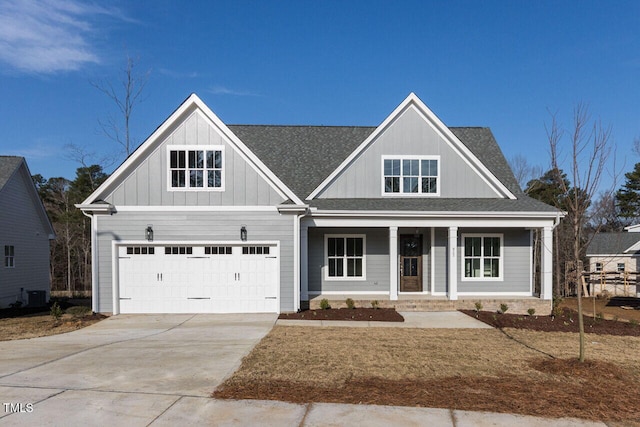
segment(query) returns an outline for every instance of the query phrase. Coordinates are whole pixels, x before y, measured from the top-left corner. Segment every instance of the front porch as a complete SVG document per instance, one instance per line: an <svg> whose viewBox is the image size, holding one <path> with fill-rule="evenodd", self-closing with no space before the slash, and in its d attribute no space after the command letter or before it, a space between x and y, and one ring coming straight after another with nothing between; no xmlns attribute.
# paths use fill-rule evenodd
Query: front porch
<svg viewBox="0 0 640 427"><path fill-rule="evenodd" d="M379 307L384 308L394 308L398 311L452 311L464 309L474 310L476 302L481 302L483 311L498 311L502 303L508 305L508 313L519 314L528 314L528 309L533 308L536 314L543 315L549 315L552 310L552 300L547 300L536 297L482 296L467 297L456 300L451 300L444 296L420 295L399 295L397 300L390 300L388 295L371 295L355 294L349 295L322 294L310 297L308 304L309 309L319 309L321 300L326 298L332 308L346 308L346 299L351 298L357 307L371 308L371 301L378 301Z"/></svg>

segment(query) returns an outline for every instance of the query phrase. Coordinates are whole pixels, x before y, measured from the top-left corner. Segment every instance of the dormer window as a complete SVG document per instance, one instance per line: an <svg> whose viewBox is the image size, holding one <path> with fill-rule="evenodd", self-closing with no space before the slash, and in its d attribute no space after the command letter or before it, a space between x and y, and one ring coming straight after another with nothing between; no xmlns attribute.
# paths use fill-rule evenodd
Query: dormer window
<svg viewBox="0 0 640 427"><path fill-rule="evenodd" d="M223 160L224 146L168 146L168 162L169 166L168 177L168 187L172 190L222 190L224 187Z"/></svg>
<svg viewBox="0 0 640 427"><path fill-rule="evenodd" d="M435 196L439 195L439 187L440 182L439 175L439 156L383 156L383 195L396 195L409 196L422 195Z"/></svg>

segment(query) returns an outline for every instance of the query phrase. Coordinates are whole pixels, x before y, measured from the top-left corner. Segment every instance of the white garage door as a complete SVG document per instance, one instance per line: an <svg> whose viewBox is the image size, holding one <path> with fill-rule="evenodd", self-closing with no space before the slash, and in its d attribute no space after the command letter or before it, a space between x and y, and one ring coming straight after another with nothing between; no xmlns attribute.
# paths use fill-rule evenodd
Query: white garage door
<svg viewBox="0 0 640 427"><path fill-rule="evenodd" d="M119 246L119 300L121 313L254 313L278 311L279 261L277 244L254 244L234 245L213 243L206 245L172 244L168 245L129 245Z"/></svg>

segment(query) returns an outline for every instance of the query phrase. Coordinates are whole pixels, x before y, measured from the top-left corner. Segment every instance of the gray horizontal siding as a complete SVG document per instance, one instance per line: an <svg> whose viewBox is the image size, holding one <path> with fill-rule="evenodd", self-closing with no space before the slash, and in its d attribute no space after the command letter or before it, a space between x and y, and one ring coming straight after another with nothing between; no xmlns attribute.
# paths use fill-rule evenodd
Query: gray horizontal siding
<svg viewBox="0 0 640 427"><path fill-rule="evenodd" d="M44 290L48 293L50 289L49 262L50 257L49 252L48 228L45 228L39 213L39 202L33 194L33 189L26 187L31 184L30 178L22 167L5 185L0 194L0 308L6 308L10 303L14 303L20 296L20 288L24 288L25 293L22 297L27 298L26 290ZM15 268L4 268L4 245L14 246L15 254Z"/></svg>
<svg viewBox="0 0 640 427"><path fill-rule="evenodd" d="M413 109L409 109L392 124L367 148L319 197L324 198L381 198L382 186L382 155L440 155L441 198L489 198L497 196L479 176L445 140L421 117Z"/></svg>
<svg viewBox="0 0 640 427"><path fill-rule="evenodd" d="M389 258L388 241L389 231L385 228L309 228L308 234L309 254L308 270L309 274L309 292L334 292L338 291L351 292L389 292ZM326 234L366 234L366 280L345 280L337 281L325 280L324 271L326 267L324 241Z"/></svg>
<svg viewBox="0 0 640 427"><path fill-rule="evenodd" d="M293 245L293 217L272 212L194 212L190 213L122 212L109 216L98 216L98 248L99 266L98 270L99 294L98 306L100 312L112 312L112 289L113 285L112 270L112 241L117 240L144 240L146 224L153 224L154 241L236 241L240 242L240 227L245 224L248 232L248 241L280 241L280 311L292 311L294 306Z"/></svg>
<svg viewBox="0 0 640 427"><path fill-rule="evenodd" d="M476 292L480 293L487 292L504 293L517 292L530 292L531 268L530 231L519 229L458 229L458 263L457 267L458 287L458 292ZM503 248L504 278L500 281L462 281L461 278L463 274L462 265L464 253L462 235L467 233L494 233L503 234ZM434 249L435 263L435 292L448 292L448 264L447 253L448 229L440 228L435 231L436 240Z"/></svg>
<svg viewBox="0 0 640 427"><path fill-rule="evenodd" d="M495 282L493 281L458 281L458 292L530 292L530 286L531 271L530 260L530 235L528 230L521 230L499 229L489 230L467 229L459 229L459 245L463 244L461 239L461 235L467 233L498 233L503 234L504 253L503 254L503 266L504 280ZM461 261L458 266L458 277L461 278L463 274ZM464 253L462 245L459 249L459 257L463 257Z"/></svg>
<svg viewBox="0 0 640 427"><path fill-rule="evenodd" d="M141 160L135 168L113 192L103 199L115 205L138 206L237 206L275 205L285 201L233 147L200 113L196 112L189 116L170 133L149 156ZM225 180L225 191L169 191L167 183L168 170L167 145L220 145L224 146L224 157L223 172Z"/></svg>

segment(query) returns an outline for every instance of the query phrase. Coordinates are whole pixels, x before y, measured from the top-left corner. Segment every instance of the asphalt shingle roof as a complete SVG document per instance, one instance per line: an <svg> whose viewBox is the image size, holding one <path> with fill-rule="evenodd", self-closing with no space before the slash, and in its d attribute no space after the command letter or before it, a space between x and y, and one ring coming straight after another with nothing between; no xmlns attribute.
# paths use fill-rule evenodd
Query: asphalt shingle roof
<svg viewBox="0 0 640 427"><path fill-rule="evenodd" d="M12 156L0 156L0 190L2 190L8 181L10 177L14 174L17 169L22 163L24 159L22 157Z"/></svg>
<svg viewBox="0 0 640 427"><path fill-rule="evenodd" d="M622 253L640 240L640 233L630 232L614 232L610 233L599 233L594 236L587 249L587 255L609 255Z"/></svg>
<svg viewBox="0 0 640 427"><path fill-rule="evenodd" d="M351 154L377 127L320 126L235 125L234 125L228 126L277 176L303 200ZM556 209L529 197L522 191L492 133L489 128L475 127L455 127L450 129L496 177L518 198L517 200L499 199L394 198L390 199L316 199L310 202L310 206L330 210L404 210L427 211L529 211L556 212Z"/></svg>

